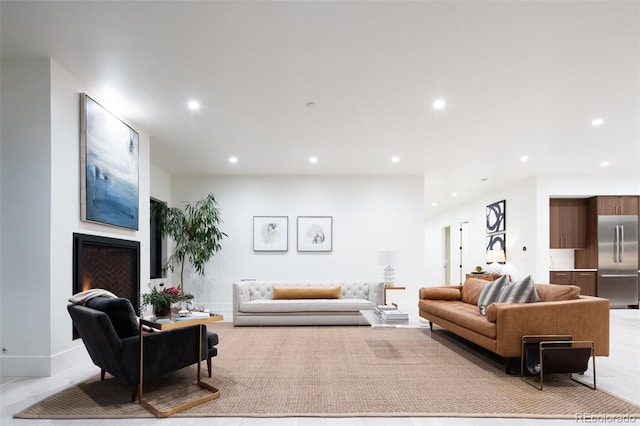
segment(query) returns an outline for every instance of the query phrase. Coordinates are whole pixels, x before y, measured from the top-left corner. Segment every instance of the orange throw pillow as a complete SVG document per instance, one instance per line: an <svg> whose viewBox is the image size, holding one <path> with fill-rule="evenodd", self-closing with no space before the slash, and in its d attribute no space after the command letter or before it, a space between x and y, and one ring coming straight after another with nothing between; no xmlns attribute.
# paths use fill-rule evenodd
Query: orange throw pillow
<svg viewBox="0 0 640 426"><path fill-rule="evenodd" d="M273 299L285 300L288 299L339 299L341 296L341 286L329 287L287 287L273 286Z"/></svg>

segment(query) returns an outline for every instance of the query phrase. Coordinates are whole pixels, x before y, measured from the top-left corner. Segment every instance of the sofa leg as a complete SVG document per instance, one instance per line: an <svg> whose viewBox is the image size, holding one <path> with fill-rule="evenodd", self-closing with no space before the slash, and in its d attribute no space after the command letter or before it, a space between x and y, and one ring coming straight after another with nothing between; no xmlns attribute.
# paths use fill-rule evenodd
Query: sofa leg
<svg viewBox="0 0 640 426"><path fill-rule="evenodd" d="M509 375L511 375L512 367L512 358L504 358L505 373Z"/></svg>
<svg viewBox="0 0 640 426"><path fill-rule="evenodd" d="M430 331L433 331L433 323L434 322L430 321L429 322Z"/></svg>
<svg viewBox="0 0 640 426"><path fill-rule="evenodd" d="M138 386L137 384L132 386L131 398L131 402L135 402L136 399L138 394Z"/></svg>
<svg viewBox="0 0 640 426"><path fill-rule="evenodd" d="M207 357L207 363L208 375L210 379L212 377L211 364L211 357Z"/></svg>
<svg viewBox="0 0 640 426"><path fill-rule="evenodd" d="M105 374L107 372L103 369L101 369L101 380L102 382L105 378Z"/></svg>

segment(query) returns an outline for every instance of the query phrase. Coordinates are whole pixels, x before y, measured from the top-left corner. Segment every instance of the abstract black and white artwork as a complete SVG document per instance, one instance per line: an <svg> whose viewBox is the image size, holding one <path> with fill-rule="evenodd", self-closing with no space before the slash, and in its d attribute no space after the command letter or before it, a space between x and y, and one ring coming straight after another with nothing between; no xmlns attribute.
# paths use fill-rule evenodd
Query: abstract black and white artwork
<svg viewBox="0 0 640 426"><path fill-rule="evenodd" d="M487 235L487 242L486 251L493 250L501 250L506 251L506 233L500 234Z"/></svg>
<svg viewBox="0 0 640 426"><path fill-rule="evenodd" d="M486 233L489 234L497 233L505 231L506 223L506 201L502 200L491 204L486 206Z"/></svg>
<svg viewBox="0 0 640 426"><path fill-rule="evenodd" d="M139 202L139 134L83 92L81 101L81 220L100 223L131 229L138 230Z"/></svg>
<svg viewBox="0 0 640 426"><path fill-rule="evenodd" d="M332 252L332 222L333 218L330 216L299 216L297 219L297 250L300 252Z"/></svg>
<svg viewBox="0 0 640 426"><path fill-rule="evenodd" d="M288 251L288 216L254 216L253 221L253 251L284 252Z"/></svg>

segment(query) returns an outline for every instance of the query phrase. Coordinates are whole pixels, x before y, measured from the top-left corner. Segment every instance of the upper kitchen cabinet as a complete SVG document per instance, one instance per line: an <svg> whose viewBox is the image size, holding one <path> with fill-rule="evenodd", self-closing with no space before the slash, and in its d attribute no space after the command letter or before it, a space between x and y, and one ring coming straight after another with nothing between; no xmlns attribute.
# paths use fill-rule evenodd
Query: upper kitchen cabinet
<svg viewBox="0 0 640 426"><path fill-rule="evenodd" d="M630 196L599 196L597 199L597 211L599 215L639 215L639 210L638 197Z"/></svg>
<svg viewBox="0 0 640 426"><path fill-rule="evenodd" d="M586 199L550 199L550 249L578 249L585 248L587 243L587 204Z"/></svg>

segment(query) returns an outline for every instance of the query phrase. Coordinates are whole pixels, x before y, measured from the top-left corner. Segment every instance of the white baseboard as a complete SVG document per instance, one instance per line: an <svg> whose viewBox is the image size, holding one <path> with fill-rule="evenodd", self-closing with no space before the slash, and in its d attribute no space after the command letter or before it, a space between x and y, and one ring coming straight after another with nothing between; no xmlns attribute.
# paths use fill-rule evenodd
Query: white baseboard
<svg viewBox="0 0 640 426"><path fill-rule="evenodd" d="M78 346L61 352L51 356L4 356L0 357L0 375L3 377L47 377L78 366L80 364L92 362L83 344Z"/></svg>

